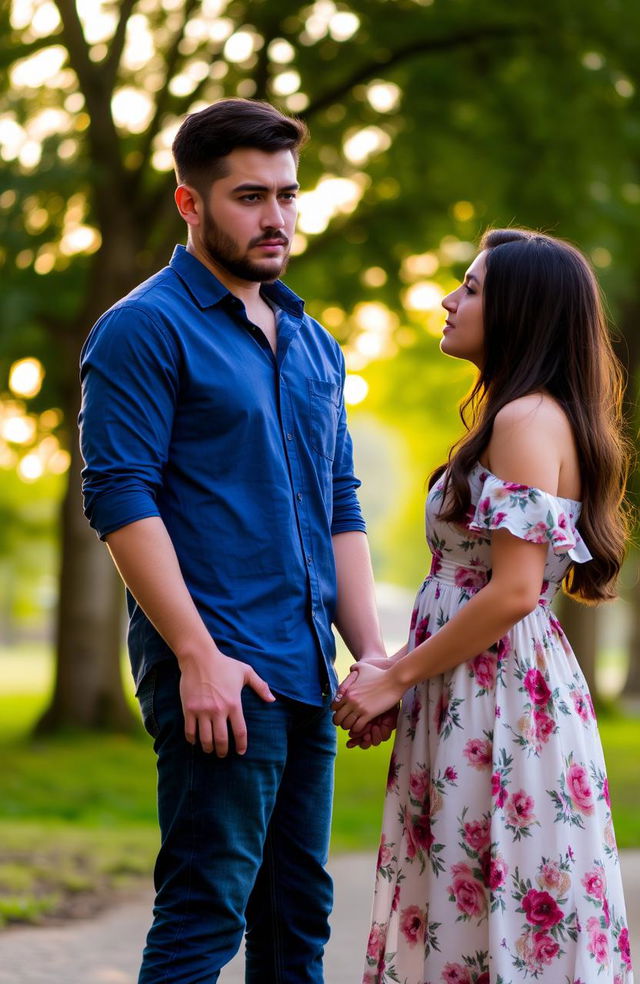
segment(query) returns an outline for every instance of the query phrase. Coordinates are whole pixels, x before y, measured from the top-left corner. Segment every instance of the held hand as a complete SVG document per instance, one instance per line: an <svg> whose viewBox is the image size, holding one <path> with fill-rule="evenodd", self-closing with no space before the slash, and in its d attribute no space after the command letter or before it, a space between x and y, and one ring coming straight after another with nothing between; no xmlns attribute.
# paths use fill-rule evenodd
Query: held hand
<svg viewBox="0 0 640 984"><path fill-rule="evenodd" d="M392 668L382 669L365 662L361 662L351 667L350 675L341 685L332 706L335 713L333 719L335 724L349 731L353 737L363 732L366 725L379 714L388 711L396 705L402 696L403 688L397 681Z"/></svg>
<svg viewBox="0 0 640 984"><path fill-rule="evenodd" d="M355 733L350 732L346 747L351 748L359 747L364 750L377 746L391 737L397 725L399 706L396 706L372 719L362 732Z"/></svg>
<svg viewBox="0 0 640 984"><path fill-rule="evenodd" d="M249 686L265 701L272 703L275 699L266 682L248 665L234 659L220 655L220 657L208 661L205 673L200 665L191 662L182 668L180 684L180 693L184 716L186 741L194 745L198 739L204 752L209 753L215 751L218 757L226 757L229 745L229 726L233 735L236 753L243 755L247 748L247 730L241 703L241 692L245 685Z"/></svg>

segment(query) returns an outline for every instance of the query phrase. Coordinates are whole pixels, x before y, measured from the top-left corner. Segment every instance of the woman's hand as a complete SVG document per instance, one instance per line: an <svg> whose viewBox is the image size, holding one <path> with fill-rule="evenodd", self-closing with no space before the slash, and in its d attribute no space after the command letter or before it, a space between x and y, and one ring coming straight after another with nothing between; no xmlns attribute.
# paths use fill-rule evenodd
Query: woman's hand
<svg viewBox="0 0 640 984"><path fill-rule="evenodd" d="M391 667L383 669L368 662L361 662L352 666L349 676L341 685L332 705L334 712L333 720L335 724L355 735L363 731L368 723L374 718L396 706L404 691L402 686L397 680Z"/></svg>

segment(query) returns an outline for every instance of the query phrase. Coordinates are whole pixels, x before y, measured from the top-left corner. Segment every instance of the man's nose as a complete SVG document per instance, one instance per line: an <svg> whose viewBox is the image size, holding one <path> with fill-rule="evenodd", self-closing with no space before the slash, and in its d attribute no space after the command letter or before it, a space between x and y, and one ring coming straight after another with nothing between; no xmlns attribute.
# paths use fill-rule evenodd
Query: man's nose
<svg viewBox="0 0 640 984"><path fill-rule="evenodd" d="M267 201L266 206L262 212L261 218L262 226L265 228L281 229L284 225L284 220L282 210L277 199Z"/></svg>

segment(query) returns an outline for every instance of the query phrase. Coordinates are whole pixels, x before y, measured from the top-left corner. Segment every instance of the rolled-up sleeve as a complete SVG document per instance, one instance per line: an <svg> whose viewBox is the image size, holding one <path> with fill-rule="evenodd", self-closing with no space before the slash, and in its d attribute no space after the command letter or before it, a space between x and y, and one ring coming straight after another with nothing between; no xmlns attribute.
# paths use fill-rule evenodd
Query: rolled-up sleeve
<svg viewBox="0 0 640 984"><path fill-rule="evenodd" d="M351 531L367 531L356 490L360 487L361 483L354 474L353 452L352 441L348 430L346 410L344 402L344 392L342 392L337 431L335 455L333 465L333 508L331 530L331 535ZM345 370L343 361L343 384L342 391L344 391Z"/></svg>
<svg viewBox="0 0 640 984"><path fill-rule="evenodd" d="M165 328L156 323L143 309L125 304L110 310L97 323L88 337L81 355L82 404L79 419L81 452L85 463L82 479L85 515L102 540L115 530L141 519L159 515L157 496L168 456L178 388L179 366L177 346Z"/></svg>

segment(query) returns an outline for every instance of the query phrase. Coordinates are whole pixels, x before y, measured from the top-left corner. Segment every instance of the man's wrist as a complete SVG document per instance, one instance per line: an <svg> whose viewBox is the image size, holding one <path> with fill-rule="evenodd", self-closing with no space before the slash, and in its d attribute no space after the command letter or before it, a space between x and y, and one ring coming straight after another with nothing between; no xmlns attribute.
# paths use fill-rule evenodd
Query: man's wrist
<svg viewBox="0 0 640 984"><path fill-rule="evenodd" d="M364 662L378 660L385 660L389 658L383 644L378 647L372 647L365 650L360 655L355 656L356 662Z"/></svg>

